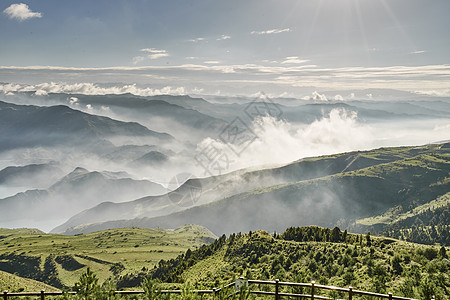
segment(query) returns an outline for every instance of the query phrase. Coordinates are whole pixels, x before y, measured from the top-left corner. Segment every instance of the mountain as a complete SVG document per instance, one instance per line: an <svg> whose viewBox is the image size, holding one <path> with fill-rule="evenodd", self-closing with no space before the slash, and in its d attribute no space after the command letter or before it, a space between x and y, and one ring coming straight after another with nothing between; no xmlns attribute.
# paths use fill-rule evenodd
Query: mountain
<svg viewBox="0 0 450 300"><path fill-rule="evenodd" d="M162 143L174 140L170 135L153 131L135 122L123 122L100 116L93 115L78 111L62 105L46 107L42 107L29 105L17 105L0 101L0 130L2 134L0 137L0 152L16 148L43 146L59 146L63 145L78 146L82 145L87 146L100 141L106 141L112 138L137 137L143 138L154 143Z"/></svg>
<svg viewBox="0 0 450 300"><path fill-rule="evenodd" d="M154 166L162 165L164 163L168 161L169 157L166 155L160 152L152 150L135 160L131 162L132 165L139 166L145 165Z"/></svg>
<svg viewBox="0 0 450 300"><path fill-rule="evenodd" d="M418 151L411 148L404 148L393 151L381 149L374 151L347 153L316 158L306 158L287 165L276 168L253 171L241 170L223 175L198 179L194 178L190 179L176 190L165 196L147 197L126 203L103 203L74 216L64 224L51 232L61 232L71 227L87 223L101 222L122 219L129 219L147 217L155 217L169 214L184 209L192 204L199 205L205 204L261 187L312 179L339 173L348 170L354 170L381 163L393 161L416 155ZM177 203L179 198L189 199L194 201L189 205ZM199 188L201 193L193 195Z"/></svg>
<svg viewBox="0 0 450 300"><path fill-rule="evenodd" d="M174 213L167 215L170 210L162 203L171 204L167 198L149 197L121 204L105 203L100 205L71 218L71 222L60 226L59 230L66 228L65 234L89 232L107 228L127 227L132 226L174 228L184 224L197 223L207 227L217 234L260 229L271 231L279 231L288 226L318 225L332 227L338 225L362 231L367 228L357 226L359 219L378 216L394 209L404 213L434 200L447 193L449 188L450 152L447 144L413 147L385 148L362 152L353 152L336 155L305 159L279 168L249 172L241 174L235 173L208 179L193 179L186 187L194 185L194 180L202 187L202 194L196 206L188 209L172 206ZM155 211L156 206L162 209ZM99 222L95 224L81 224Z"/></svg>
<svg viewBox="0 0 450 300"><path fill-rule="evenodd" d="M109 113L117 116L123 120L136 121L149 127L159 131L168 132L173 135L178 139L182 139L186 138L185 132L190 132L189 141L196 141L212 135L217 135L228 124L219 117L217 117L201 112L195 109L202 106L211 107L205 100L186 96L163 96L143 97L130 94L116 95L86 95L76 94L72 95L62 94L50 94L51 98L59 99L60 103L68 103L68 99L76 99L76 107L87 106L101 113Z"/></svg>
<svg viewBox="0 0 450 300"><path fill-rule="evenodd" d="M0 170L0 185L11 186L17 186L32 187L36 188L43 187L45 188L49 186L64 175L62 170L59 168L57 163L46 163L44 164L33 164L22 166L10 166Z"/></svg>
<svg viewBox="0 0 450 300"><path fill-rule="evenodd" d="M113 201L117 202L124 201L141 197L145 195L151 195L164 194L167 190L160 185L146 180L136 180L126 177L130 175L122 172L118 173L110 172L91 172L82 168L77 168L62 178L47 189L35 190L30 190L0 200L0 209L10 212L0 222L4 226L7 224L19 224L26 221L44 223L48 227L61 222L76 213L105 201Z"/></svg>

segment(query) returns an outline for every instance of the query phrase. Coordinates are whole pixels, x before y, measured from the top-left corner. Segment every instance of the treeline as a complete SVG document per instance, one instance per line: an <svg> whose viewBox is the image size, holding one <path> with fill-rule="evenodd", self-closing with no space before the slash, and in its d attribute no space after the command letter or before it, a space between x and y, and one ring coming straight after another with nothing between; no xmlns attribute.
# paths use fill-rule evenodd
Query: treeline
<svg viewBox="0 0 450 300"><path fill-rule="evenodd" d="M342 286L352 285L360 289L383 293L390 291L408 297L418 297L431 300L428 296L433 295L438 299L447 299L450 295L450 263L445 247L415 245L399 243L393 239L357 234L350 234L336 227L332 229L311 226L307 227L292 227L280 234L275 233L271 234L262 231L250 232L246 234L232 234L227 238L223 236L213 244L193 251L189 250L175 259L160 262L153 270L139 274L141 283L147 274L163 282L182 283L189 279L189 275L196 269L195 284L209 288L216 287L225 282L229 282L241 276L251 279L270 280L279 279L284 281L307 282L314 280L320 284ZM213 272L204 262L204 258L213 257L211 264L215 266ZM205 269L198 269L197 262L201 262Z"/></svg>
<svg viewBox="0 0 450 300"><path fill-rule="evenodd" d="M402 240L417 243L431 245L436 243L447 246L450 246L450 225L442 225L423 226L419 225L419 226L414 225L410 228L394 228L386 229L380 233L380 234Z"/></svg>
<svg viewBox="0 0 450 300"><path fill-rule="evenodd" d="M310 226L306 227L290 227L279 237L285 240L292 240L298 242L309 242L313 241L318 242L351 242L360 241L361 237L353 234L349 235L346 229L343 233L337 226L333 229L325 228L314 226Z"/></svg>
<svg viewBox="0 0 450 300"><path fill-rule="evenodd" d="M450 203L445 206L431 210L429 209L419 214L397 222L391 225L386 226L383 230L379 231L379 234L390 237L411 242L431 245L432 244L439 244L447 246L450 246Z"/></svg>

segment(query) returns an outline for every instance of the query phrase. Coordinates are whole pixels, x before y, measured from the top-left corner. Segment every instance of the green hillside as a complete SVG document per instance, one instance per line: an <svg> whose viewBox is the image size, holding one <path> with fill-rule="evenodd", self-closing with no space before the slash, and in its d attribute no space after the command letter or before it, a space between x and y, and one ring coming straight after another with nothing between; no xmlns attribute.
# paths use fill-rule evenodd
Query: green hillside
<svg viewBox="0 0 450 300"><path fill-rule="evenodd" d="M118 276L139 271L143 268L153 268L162 259L174 258L188 249L195 249L206 243L211 243L215 237L209 230L197 225L187 225L174 230L129 228L121 229L116 229L74 236L67 236L52 234L47 234L31 229L0 229L0 270L44 282L59 288L66 286L71 288L88 266L97 274L101 282L110 277Z"/></svg>
<svg viewBox="0 0 450 300"><path fill-rule="evenodd" d="M450 150L440 145L429 145L421 147L405 147L383 148L366 151L359 151L301 159L284 166L254 171L241 170L222 175L198 179L192 179L173 193L191 195L191 185L202 187L202 192L197 201L197 205L206 204L229 198L258 189L271 187L275 188L280 185L293 184L367 168L374 166L412 158L423 154L446 153ZM147 226L140 218L152 218L167 215L182 210L178 207L174 207L166 195L160 196L147 197L133 201L117 203L103 203L76 215L62 225L56 228L51 232L72 234L96 231L111 228L136 226L152 228L159 225L150 222ZM219 232L215 234L230 233L242 230L258 229L281 230L292 225L308 225L317 224L309 222L298 224L286 222L279 229L258 227L233 228L229 231ZM96 224L91 227L83 225L83 230L74 227L88 223L99 223L107 221L107 224ZM138 223L128 222L111 222L119 220L129 220L138 217ZM316 225L333 226L328 224L318 224ZM198 223L194 220L187 223ZM168 228L173 228L171 224ZM158 226L166 226L162 224Z"/></svg>
<svg viewBox="0 0 450 300"><path fill-rule="evenodd" d="M290 226L302 226L315 225L329 227L339 226L353 232L385 232L397 238L402 238L423 243L423 239L416 240L414 234L398 234L393 231L409 229L416 218L420 218L419 226L436 226L436 234L431 235L428 243L441 243L447 245L450 233L447 229L450 223L448 205L449 200L447 194L450 189L450 153L445 144L412 148L408 147L375 150L361 155L354 153L353 158L348 160L341 173L294 182L262 187L228 197L224 199L161 217L114 221L73 228L69 233L74 233L105 228L124 227L132 226L173 228L185 224L196 223L206 227L218 235L251 230L281 231ZM320 166L329 157L321 157L315 159ZM314 166L314 162L308 159L308 164ZM361 167L352 167L357 161ZM378 164L368 162L378 160ZM366 163L369 167L362 167ZM334 160L332 166L338 161Z"/></svg>
<svg viewBox="0 0 450 300"><path fill-rule="evenodd" d="M175 259L161 261L156 269L131 276L123 277L118 286L137 285L147 274L164 282L180 283L189 282L197 287L213 287L228 283L241 276L251 279L270 280L279 279L283 281L306 282L313 280L321 284L340 286L351 286L357 289L378 292L392 292L396 295L401 295L422 299L430 291L436 295L436 299L447 299L450 295L450 263L448 256L450 249L438 246L425 246L382 237L352 234L340 231L339 228L330 229L317 227L305 227L297 228L291 227L281 234L270 234L264 231L233 234L228 237L223 236L214 243L193 251L189 250Z"/></svg>
<svg viewBox="0 0 450 300"><path fill-rule="evenodd" d="M0 291L4 291L6 290L10 292L37 292L43 290L47 292L54 292L59 291L58 289L49 285L45 284L41 282L26 278L23 278L0 270Z"/></svg>

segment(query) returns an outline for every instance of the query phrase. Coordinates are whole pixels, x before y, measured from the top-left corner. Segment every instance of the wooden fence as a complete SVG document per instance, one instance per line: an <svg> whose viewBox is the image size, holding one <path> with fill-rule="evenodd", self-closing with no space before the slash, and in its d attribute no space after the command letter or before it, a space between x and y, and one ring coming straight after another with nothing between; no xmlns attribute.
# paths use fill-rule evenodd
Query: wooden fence
<svg viewBox="0 0 450 300"><path fill-rule="evenodd" d="M249 292L253 294L269 296L274 297L274 300L280 300L281 297L289 297L314 300L315 299L331 300L336 298L320 295L319 291L324 290L335 291L348 296L344 299L352 300L353 296L365 296L376 297L380 299L411 300L416 300L417 299L395 296L391 293L385 294L356 290L351 287L345 288L315 284L315 282L305 283L282 282L277 279L275 281L247 280L241 277L240 279L220 289L204 290L192 290L191 292L203 295L219 293L223 289L234 287L234 292L233 292L227 296L230 298L239 293L239 290L242 285L249 288ZM46 292L43 290L39 292L24 292L10 293L5 290L1 296L4 300L8 300L12 296L16 297L25 296L34 296L44 300L46 296L59 296L63 295L63 292ZM304 288L307 291L303 294L281 292L282 287ZM265 285L274 286L274 291L260 291L252 289L249 285ZM115 295L135 295L145 293L141 290L132 290L128 291L115 291ZM161 290L161 293L181 294L183 290ZM76 295L76 292L69 292L68 294Z"/></svg>

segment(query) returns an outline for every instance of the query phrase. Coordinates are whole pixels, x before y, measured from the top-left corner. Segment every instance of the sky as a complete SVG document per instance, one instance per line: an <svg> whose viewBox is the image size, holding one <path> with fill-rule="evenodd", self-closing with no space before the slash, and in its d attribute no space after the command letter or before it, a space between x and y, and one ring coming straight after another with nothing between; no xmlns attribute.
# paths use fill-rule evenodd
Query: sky
<svg viewBox="0 0 450 300"><path fill-rule="evenodd" d="M12 1L0 0L0 81L6 83L39 84L46 82L113 84L137 84L148 88L177 90L182 89L184 93L251 93L266 89L278 95L295 95L308 88L324 90L332 89L391 88L438 95L450 96L450 36L447 31L450 26L450 1L446 0L233 0L222 1L206 0L129 1L121 0L75 1L57 0L35 1Z"/></svg>

